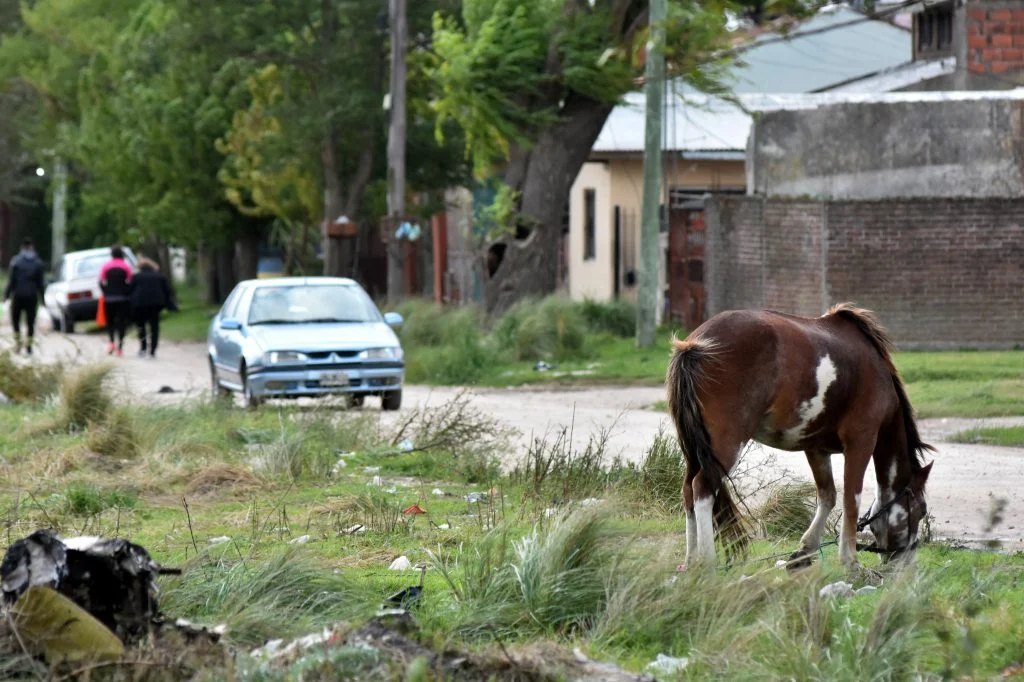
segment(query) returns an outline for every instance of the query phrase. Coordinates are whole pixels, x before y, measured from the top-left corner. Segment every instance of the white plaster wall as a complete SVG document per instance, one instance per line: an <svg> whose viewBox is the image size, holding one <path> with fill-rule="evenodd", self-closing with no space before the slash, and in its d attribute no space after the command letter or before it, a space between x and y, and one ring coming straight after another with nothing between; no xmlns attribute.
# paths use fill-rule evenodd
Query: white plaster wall
<svg viewBox="0 0 1024 682"><path fill-rule="evenodd" d="M570 198L569 243L569 293L573 300L593 299L603 301L611 299L614 291L613 273L611 193L611 174L605 162L586 162L572 186ZM595 193L595 235L596 239L595 258L584 261L584 189L593 189Z"/></svg>

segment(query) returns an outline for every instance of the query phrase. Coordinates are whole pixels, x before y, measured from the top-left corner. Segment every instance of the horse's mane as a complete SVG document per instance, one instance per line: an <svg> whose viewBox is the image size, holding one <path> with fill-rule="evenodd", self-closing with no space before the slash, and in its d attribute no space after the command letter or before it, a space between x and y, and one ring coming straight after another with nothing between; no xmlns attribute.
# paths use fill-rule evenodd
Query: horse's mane
<svg viewBox="0 0 1024 682"><path fill-rule="evenodd" d="M935 451L933 447L922 441L917 428L913 410L900 375L891 358L896 346L889 335L873 312L847 302L834 305L829 309L827 316L839 316L853 323L875 348L888 367L900 405L907 439L908 453L914 453L909 459L913 470L919 470L923 464L925 450Z"/></svg>

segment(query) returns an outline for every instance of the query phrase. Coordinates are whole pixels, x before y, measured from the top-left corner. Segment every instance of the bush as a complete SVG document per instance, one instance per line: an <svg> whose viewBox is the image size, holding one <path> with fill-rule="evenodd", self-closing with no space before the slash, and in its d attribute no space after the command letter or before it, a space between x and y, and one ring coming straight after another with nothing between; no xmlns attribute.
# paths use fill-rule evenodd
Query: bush
<svg viewBox="0 0 1024 682"><path fill-rule="evenodd" d="M131 492L116 490L103 490L91 484L83 483L75 483L68 487L64 494L66 510L69 514L91 516L97 515L108 509L115 508L134 508L137 503L137 495Z"/></svg>
<svg viewBox="0 0 1024 682"><path fill-rule="evenodd" d="M636 332L636 307L631 303L623 301L596 302L588 299L578 305L582 316L589 330L595 333L606 333L625 338L633 337Z"/></svg>
<svg viewBox="0 0 1024 682"><path fill-rule="evenodd" d="M446 311L434 320L422 322L418 332L415 328L410 338L424 340L438 339L437 343L418 345L414 340L406 343L403 335L403 347L406 353L406 375L408 380L414 382L428 379L439 383L456 384L472 383L481 377L486 367L494 362L493 354L487 347L481 331L482 323L478 309L471 307L461 307Z"/></svg>
<svg viewBox="0 0 1024 682"><path fill-rule="evenodd" d="M585 357L587 327L578 305L565 298L552 296L539 302L525 301L514 306L496 322L493 338L499 349L509 352L516 360L530 360L551 359L560 361Z"/></svg>

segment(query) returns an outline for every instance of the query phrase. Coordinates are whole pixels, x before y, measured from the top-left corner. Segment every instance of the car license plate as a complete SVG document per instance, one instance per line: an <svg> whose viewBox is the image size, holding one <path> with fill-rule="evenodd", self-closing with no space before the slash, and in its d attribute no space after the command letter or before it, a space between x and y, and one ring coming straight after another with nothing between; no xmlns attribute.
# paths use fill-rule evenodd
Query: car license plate
<svg viewBox="0 0 1024 682"><path fill-rule="evenodd" d="M343 372L322 372L319 377L319 384L323 387L333 387L346 386L350 383L347 374Z"/></svg>

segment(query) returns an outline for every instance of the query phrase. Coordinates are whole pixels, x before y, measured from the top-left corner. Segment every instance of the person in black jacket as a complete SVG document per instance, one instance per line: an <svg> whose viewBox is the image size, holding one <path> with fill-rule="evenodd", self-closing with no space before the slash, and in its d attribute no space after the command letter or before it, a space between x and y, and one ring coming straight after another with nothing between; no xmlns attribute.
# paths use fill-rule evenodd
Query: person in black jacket
<svg viewBox="0 0 1024 682"><path fill-rule="evenodd" d="M4 294L4 302L12 298L11 311L11 321L15 337L16 353L24 348L27 354L32 355L36 314L43 297L45 287L44 280L44 265L37 255L32 238L26 238L19 253L11 262L8 281ZM24 313L26 325L27 339L23 347L20 325L21 314Z"/></svg>
<svg viewBox="0 0 1024 682"><path fill-rule="evenodd" d="M159 336L159 324L161 312L165 308L173 311L177 310L167 278L160 272L156 262L141 256L138 261L139 269L132 278L130 299L132 315L137 325L140 342L139 356L144 357L148 353L150 357L155 357Z"/></svg>

